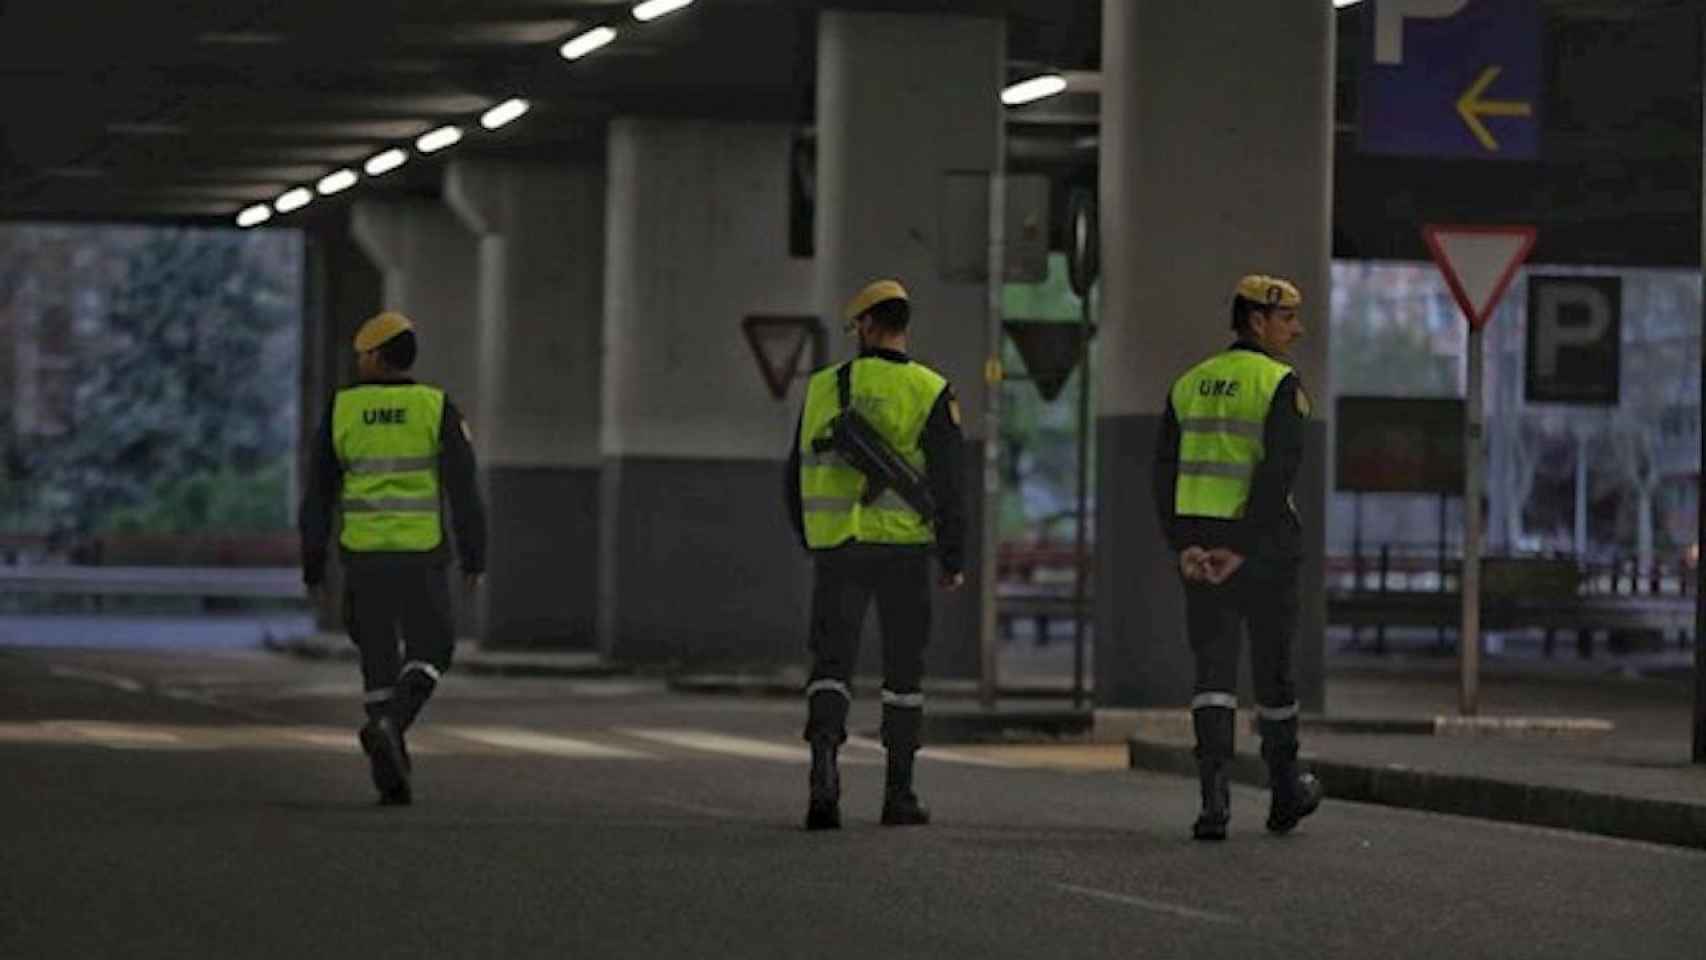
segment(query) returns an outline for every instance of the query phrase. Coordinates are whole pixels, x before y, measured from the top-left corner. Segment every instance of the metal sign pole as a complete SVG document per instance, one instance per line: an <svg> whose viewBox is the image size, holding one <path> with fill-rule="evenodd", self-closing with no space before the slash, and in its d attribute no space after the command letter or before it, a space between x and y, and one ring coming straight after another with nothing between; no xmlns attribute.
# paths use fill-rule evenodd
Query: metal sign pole
<svg viewBox="0 0 1706 960"><path fill-rule="evenodd" d="M983 487L979 582L979 702L986 711L995 709L998 683L998 650L997 575L1001 485L1000 459L1003 321L1004 305L1006 192L1004 171L999 168L991 174L989 184L989 245L987 279L987 340L988 354L985 366L985 394Z"/></svg>
<svg viewBox="0 0 1706 960"><path fill-rule="evenodd" d="M1482 524L1481 493L1482 488L1484 415L1483 402L1483 334L1481 328L1472 325L1469 329L1465 445L1465 529L1460 587L1462 606L1459 640L1460 656L1460 714L1473 717L1478 710L1480 643L1480 573Z"/></svg>

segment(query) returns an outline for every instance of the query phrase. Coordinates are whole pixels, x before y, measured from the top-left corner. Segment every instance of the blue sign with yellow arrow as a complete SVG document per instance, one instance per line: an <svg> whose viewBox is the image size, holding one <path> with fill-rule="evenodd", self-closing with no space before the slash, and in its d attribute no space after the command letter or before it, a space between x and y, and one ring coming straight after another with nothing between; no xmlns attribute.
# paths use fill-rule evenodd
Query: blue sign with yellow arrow
<svg viewBox="0 0 1706 960"><path fill-rule="evenodd" d="M1369 26L1360 91L1360 145L1363 152L1420 156L1531 160L1539 153L1539 100L1542 92L1541 23L1538 0L1374 0L1364 17Z"/></svg>

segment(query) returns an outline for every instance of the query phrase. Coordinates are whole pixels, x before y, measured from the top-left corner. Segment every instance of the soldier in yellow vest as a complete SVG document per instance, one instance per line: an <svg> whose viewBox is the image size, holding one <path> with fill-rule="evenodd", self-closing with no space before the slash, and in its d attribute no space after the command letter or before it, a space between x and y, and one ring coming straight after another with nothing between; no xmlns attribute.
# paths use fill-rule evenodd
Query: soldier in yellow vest
<svg viewBox="0 0 1706 960"><path fill-rule="evenodd" d="M1308 398L1286 358L1291 344L1303 336L1298 288L1286 279L1253 274L1239 280L1231 309L1235 344L1184 373L1172 387L1157 447L1153 483L1161 525L1178 559L1187 602L1187 628L1197 667L1192 709L1203 807L1192 831L1198 840L1224 840L1229 818L1228 764L1233 754L1241 626L1248 629L1260 735L1272 787L1267 829L1284 834L1318 807L1323 793L1315 777L1298 769L1298 708L1291 664L1297 626L1301 527L1290 492L1304 454L1304 426L1311 410Z"/></svg>
<svg viewBox="0 0 1706 960"><path fill-rule="evenodd" d="M931 612L930 556L939 562L938 586L953 591L964 584L963 456L958 403L946 379L907 356L910 298L898 281L884 280L867 285L844 309L847 331L857 336L860 352L854 360L813 374L786 471L789 516L815 563L809 645L814 661L807 689L808 713L804 736L813 750L806 829L834 829L840 826L837 750L844 743L859 641L867 608L875 599L883 640L882 739L888 754L882 823L889 826L927 824L930 816L913 791L914 755L919 748L924 699L921 685ZM842 408L842 378L846 379L849 405L868 421L887 448L924 477L935 515L928 519L894 490L874 490L865 476L823 443Z"/></svg>
<svg viewBox="0 0 1706 960"><path fill-rule="evenodd" d="M384 312L367 321L355 336L359 383L337 393L319 429L313 471L307 480L300 516L304 581L316 595L324 582L325 556L336 516L341 515L340 552L345 581L344 611L347 629L360 652L368 720L358 735L383 805L411 803L411 767L404 736L451 664L454 641L444 509L448 499L462 574L469 590L477 586L484 570L485 519L476 484L476 465L466 422L442 390L409 379L418 346L412 322L400 313Z"/></svg>

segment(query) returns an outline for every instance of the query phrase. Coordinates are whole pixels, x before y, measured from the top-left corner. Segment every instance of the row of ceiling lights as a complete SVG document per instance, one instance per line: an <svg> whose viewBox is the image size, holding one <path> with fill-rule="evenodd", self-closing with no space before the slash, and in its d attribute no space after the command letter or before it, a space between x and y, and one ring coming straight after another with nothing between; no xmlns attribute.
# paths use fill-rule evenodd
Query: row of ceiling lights
<svg viewBox="0 0 1706 960"><path fill-rule="evenodd" d="M361 178L352 168L342 168L324 176L312 187L296 186L269 203L256 204L245 208L236 215L237 226L247 228L258 226L278 215L289 214L306 206L318 196L331 196L355 186ZM565 60L575 61L609 44L618 37L616 28L605 25L587 30L571 38L558 51ZM479 116L479 125L487 131L495 131L517 120L529 110L529 103L525 99L513 98L492 106ZM418 136L413 143L414 151L422 155L432 154L459 143L465 135L462 126L451 124L438 127ZM410 151L400 146L387 149L367 159L361 167L370 179L382 176L404 165L410 158ZM696 0L643 0L630 9L634 19L643 22L652 21L691 5Z"/></svg>
<svg viewBox="0 0 1706 960"><path fill-rule="evenodd" d="M328 196L347 190L360 180L354 170L343 168L321 178L312 190L301 185L284 193L270 204L257 204L243 209L236 217L237 226L247 228L264 224L276 214L287 214L307 206L317 195ZM1010 85L1001 92L1001 101L1008 106L1020 106L1055 96L1067 90L1069 83L1063 75L1050 73L1032 77ZM559 52L567 60L577 60L613 42L618 32L611 26L599 26L579 34L561 45ZM524 115L530 107L525 99L509 99L490 108L479 117L479 125L490 132L500 129ZM464 137L462 127L447 124L425 133L415 140L414 149L422 155L431 154L456 144ZM405 164L409 158L408 151L400 147L393 147L371 157L362 166L368 177L379 177ZM644 0L632 8L631 14L639 21L648 22L691 5L696 0ZM1342 8L1356 4L1361 0L1333 0L1335 7Z"/></svg>

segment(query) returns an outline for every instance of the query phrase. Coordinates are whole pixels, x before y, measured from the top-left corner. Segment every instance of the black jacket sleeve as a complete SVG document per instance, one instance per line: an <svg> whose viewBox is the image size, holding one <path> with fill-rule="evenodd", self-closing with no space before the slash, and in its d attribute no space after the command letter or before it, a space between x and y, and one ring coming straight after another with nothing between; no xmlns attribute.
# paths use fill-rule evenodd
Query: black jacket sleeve
<svg viewBox="0 0 1706 960"><path fill-rule="evenodd" d="M954 574L965 570L965 513L964 489L965 469L962 434L957 415L957 400L950 385L942 391L929 414L921 440L931 494L936 506L935 530L939 560L944 573Z"/></svg>
<svg viewBox="0 0 1706 960"><path fill-rule="evenodd" d="M449 500L461 571L466 574L479 574L485 571L486 546L486 517L477 482L477 463L464 417L447 397L444 404L440 432L440 476Z"/></svg>
<svg viewBox="0 0 1706 960"><path fill-rule="evenodd" d="M332 436L332 403L328 402L320 425L316 433L298 517L300 538L301 563L304 583L312 587L324 582L327 549L331 538L342 470L336 456Z"/></svg>
<svg viewBox="0 0 1706 960"><path fill-rule="evenodd" d="M1176 413L1169 398L1157 437L1152 473L1152 487L1158 524L1170 548L1177 553L1185 548L1184 534L1175 510L1179 463L1180 429Z"/></svg>
<svg viewBox="0 0 1706 960"><path fill-rule="evenodd" d="M1304 455L1306 408L1298 378L1291 374L1283 380L1275 393L1264 427L1264 455L1253 474L1250 496L1238 538L1250 551L1286 555L1295 554L1300 544L1300 525L1292 506L1293 486Z"/></svg>
<svg viewBox="0 0 1706 960"><path fill-rule="evenodd" d="M803 516L803 507L800 474L801 468L800 439L803 419L803 410L801 420L797 420L794 439L785 462L783 478L784 507L790 524L803 548L807 547Z"/></svg>

